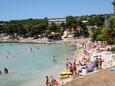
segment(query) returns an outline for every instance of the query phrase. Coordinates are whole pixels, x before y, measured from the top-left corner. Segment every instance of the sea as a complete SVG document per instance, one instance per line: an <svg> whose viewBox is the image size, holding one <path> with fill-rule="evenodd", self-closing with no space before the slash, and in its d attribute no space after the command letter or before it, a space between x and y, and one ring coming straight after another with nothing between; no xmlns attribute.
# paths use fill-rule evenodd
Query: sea
<svg viewBox="0 0 115 86"><path fill-rule="evenodd" d="M67 44L39 44L21 43L0 43L0 71L2 71L2 75L0 75L0 86L45 86L45 79L46 75L50 77L50 76L54 76L52 77L57 78L60 72L63 71L66 66L65 65L65 61L68 57L69 60L72 60L75 53L75 50L71 45ZM6 74L3 72L5 67L8 69L9 73L7 74ZM54 55L57 61L58 62L53 62L53 59Z"/></svg>

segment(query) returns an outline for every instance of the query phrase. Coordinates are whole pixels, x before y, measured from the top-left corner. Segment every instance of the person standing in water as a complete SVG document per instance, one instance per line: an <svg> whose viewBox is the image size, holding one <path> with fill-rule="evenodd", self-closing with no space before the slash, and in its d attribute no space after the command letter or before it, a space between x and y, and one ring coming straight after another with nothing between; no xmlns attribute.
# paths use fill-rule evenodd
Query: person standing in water
<svg viewBox="0 0 115 86"><path fill-rule="evenodd" d="M57 62L57 60L55 56L53 58L53 62Z"/></svg>
<svg viewBox="0 0 115 86"><path fill-rule="evenodd" d="M50 84L48 76L46 76L46 86L50 86Z"/></svg>
<svg viewBox="0 0 115 86"><path fill-rule="evenodd" d="M6 68L4 68L4 73L7 74L8 74L8 69Z"/></svg>
<svg viewBox="0 0 115 86"><path fill-rule="evenodd" d="M73 76L74 72L73 66L71 62L69 62L69 70L72 74Z"/></svg>
<svg viewBox="0 0 115 86"><path fill-rule="evenodd" d="M67 57L66 62L66 67L68 70L69 66L68 68L69 64L69 59Z"/></svg>

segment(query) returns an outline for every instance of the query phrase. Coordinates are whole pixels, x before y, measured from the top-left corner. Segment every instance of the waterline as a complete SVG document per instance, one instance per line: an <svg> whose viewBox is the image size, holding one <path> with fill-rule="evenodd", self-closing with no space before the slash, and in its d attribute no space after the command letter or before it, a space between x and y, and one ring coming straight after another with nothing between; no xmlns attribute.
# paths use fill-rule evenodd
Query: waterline
<svg viewBox="0 0 115 86"><path fill-rule="evenodd" d="M64 67L65 69L65 60L67 57L72 59L71 56L72 58L74 54L74 50L70 45L60 44L29 44L11 43L1 43L0 46L0 70L3 70L4 67L7 67L9 70L9 74L7 75L3 75L0 77L0 81L1 85L0 86L28 86L32 84L29 83L33 83L38 85L32 85L33 86L40 86L44 79L46 75L58 75L58 71L61 71ZM57 63L53 63L53 56L56 56L57 60Z"/></svg>

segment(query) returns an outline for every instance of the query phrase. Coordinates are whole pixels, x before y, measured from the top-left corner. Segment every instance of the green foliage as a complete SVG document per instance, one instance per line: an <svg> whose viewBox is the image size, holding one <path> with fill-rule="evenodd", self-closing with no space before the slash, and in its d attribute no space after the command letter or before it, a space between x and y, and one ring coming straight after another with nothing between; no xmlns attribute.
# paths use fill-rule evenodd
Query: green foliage
<svg viewBox="0 0 115 86"><path fill-rule="evenodd" d="M93 35L93 39L96 40L97 36L97 34L99 34L103 32L98 33L98 31L96 32L95 30L97 29L93 26L99 27L97 28L102 28L104 26L105 18L109 19L110 18L110 25L111 30L109 31L110 35L108 37L106 30L104 34L104 35L107 40L113 40L110 42L114 42L112 36L113 38L115 34L115 29L114 31L115 25L115 17L111 17L111 19L110 16L112 15L110 14L105 14L103 15L91 15L87 16L89 15L83 16L67 16L66 19L66 23L62 22L62 23L58 25L54 23L53 23L50 25L49 25L47 17L43 19L32 19L32 18L24 20L18 20L4 21L0 21L0 33L6 33L12 35L16 34L15 33L19 35L20 36L30 36L34 37L33 36L45 33L48 34L51 32L58 32L62 34L66 29L69 29L71 32L74 28L74 32L75 30L77 35L78 33L80 37L81 36L83 35L84 37L88 37L89 33L89 28L86 26L92 26L91 31L94 31ZM85 23L82 22L85 21L89 21ZM78 28L79 26L79 30L78 32ZM108 39L111 38L112 38L112 39Z"/></svg>
<svg viewBox="0 0 115 86"><path fill-rule="evenodd" d="M93 16L89 16L88 20L88 24L92 26L96 25L96 26L100 27L104 26L105 19L105 15L97 15L99 16L95 15L91 15Z"/></svg>
<svg viewBox="0 0 115 86"><path fill-rule="evenodd" d="M106 41L107 41L108 44L114 44L115 42L115 31L114 27L115 23L114 25L114 20L113 19L109 21L112 21L110 22L110 26L108 27L104 27L100 29L95 30L92 36L93 40Z"/></svg>
<svg viewBox="0 0 115 86"><path fill-rule="evenodd" d="M106 39L104 35L103 34L99 34L98 36L97 34L96 40L101 41L106 41Z"/></svg>
<svg viewBox="0 0 115 86"><path fill-rule="evenodd" d="M113 38L113 44L115 44L115 38Z"/></svg>
<svg viewBox="0 0 115 86"><path fill-rule="evenodd" d="M60 27L54 23L51 23L50 27L49 25L49 31L54 32L59 32L60 31Z"/></svg>
<svg viewBox="0 0 115 86"><path fill-rule="evenodd" d="M94 40L96 40L98 35L101 34L101 30L100 29L96 29L93 33L92 38Z"/></svg>
<svg viewBox="0 0 115 86"><path fill-rule="evenodd" d="M92 36L93 40L107 41L108 44L115 44L115 16L107 16L106 18L109 19L109 26L107 27L101 27L101 29L99 30L95 30ZM102 17L101 16L101 20L104 21L104 18ZM98 23L100 22L99 20ZM99 18L100 20L100 17ZM100 25L99 24L99 26L100 26Z"/></svg>
<svg viewBox="0 0 115 86"><path fill-rule="evenodd" d="M27 36L25 35L29 34L29 36L33 36L37 34L43 34L41 33L46 32L44 31L48 29L48 22L47 18L43 18L45 19L34 19L20 20L12 20L8 22L2 22L0 23L4 25L0 25L0 32L9 34L14 35L16 33L21 36Z"/></svg>
<svg viewBox="0 0 115 86"><path fill-rule="evenodd" d="M113 47L112 46L111 51L115 51L115 47Z"/></svg>
<svg viewBox="0 0 115 86"><path fill-rule="evenodd" d="M109 25L111 29L115 29L115 16L111 16L113 17L110 17L110 25Z"/></svg>
<svg viewBox="0 0 115 86"><path fill-rule="evenodd" d="M92 36L93 40L102 41L107 41L108 44L113 44L114 42L113 38L114 40L114 38L111 33L112 33L113 30L108 27L103 27L103 28L95 30Z"/></svg>
<svg viewBox="0 0 115 86"><path fill-rule="evenodd" d="M66 24L67 28L71 28L76 27L77 23L77 22L76 18L72 16L68 16L67 18L66 16Z"/></svg>
<svg viewBox="0 0 115 86"><path fill-rule="evenodd" d="M39 24L41 25L37 25L31 28L30 35L31 37L32 35L32 37L36 35L40 35L44 33L45 33L45 31L47 28L47 26L43 24Z"/></svg>
<svg viewBox="0 0 115 86"><path fill-rule="evenodd" d="M81 33L84 37L88 37L89 35L87 25L83 23L81 23Z"/></svg>
<svg viewBox="0 0 115 86"><path fill-rule="evenodd" d="M60 28L64 31L66 29L66 25L63 21L60 25Z"/></svg>

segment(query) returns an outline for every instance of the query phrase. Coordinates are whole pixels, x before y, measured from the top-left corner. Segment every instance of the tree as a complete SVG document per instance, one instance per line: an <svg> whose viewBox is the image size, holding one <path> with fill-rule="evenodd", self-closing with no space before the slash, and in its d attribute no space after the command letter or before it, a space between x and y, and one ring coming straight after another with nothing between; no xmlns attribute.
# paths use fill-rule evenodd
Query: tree
<svg viewBox="0 0 115 86"><path fill-rule="evenodd" d="M113 17L110 17L110 25L109 25L111 29L115 29L115 16L111 16Z"/></svg>
<svg viewBox="0 0 115 86"><path fill-rule="evenodd" d="M68 16L67 18L66 16L66 24L67 28L73 28L77 27L77 22L76 18L72 16Z"/></svg>
<svg viewBox="0 0 115 86"><path fill-rule="evenodd" d="M26 36L27 33L28 35L27 27L22 24L18 24L17 28L14 29L14 33L16 33L21 36Z"/></svg>
<svg viewBox="0 0 115 86"><path fill-rule="evenodd" d="M66 25L63 21L60 25L60 26L64 31L66 29Z"/></svg>
<svg viewBox="0 0 115 86"><path fill-rule="evenodd" d="M96 40L101 41L106 41L106 39L104 35L103 34L99 34L98 36L97 34Z"/></svg>
<svg viewBox="0 0 115 86"><path fill-rule="evenodd" d="M46 27L46 25L42 24L38 24L40 25L37 25L32 28L31 29L30 33L28 34L32 37L38 35L40 35L44 33L45 33Z"/></svg>
<svg viewBox="0 0 115 86"><path fill-rule="evenodd" d="M51 23L49 27L49 31L52 32L59 32L60 31L60 27L54 23Z"/></svg>
<svg viewBox="0 0 115 86"><path fill-rule="evenodd" d="M75 34L79 34L79 36L84 35L85 37L88 36L89 32L88 34L88 28L89 30L88 25L91 29L92 27L92 33L94 30L94 35L95 35L95 30L98 29L93 26L97 26L97 27L102 29L104 25L105 18L109 20L110 20L110 27L112 31L110 31L110 37L113 37L112 40L113 40L115 33L114 31L115 29L115 16L112 16L112 14L105 14L103 15L92 15L86 16L88 15L84 16L76 16L78 17L70 16L66 17L66 23L63 22L59 25L58 25L54 23L53 23L50 25L49 25L47 17L43 19L35 19L29 18L31 19L18 20L4 21L0 21L0 33L6 33L11 35L15 35L13 34L18 33L19 36L27 36L25 35L33 36L37 34L41 34L45 33L48 34L53 31L54 32L64 33L63 32L64 30L69 29L71 30L69 31L74 31ZM88 21L87 23L83 23L83 21ZM95 36L94 36L94 39L96 39ZM80 27L79 29L76 27Z"/></svg>
<svg viewBox="0 0 115 86"><path fill-rule="evenodd" d="M97 37L100 33L101 35L101 30L100 29L96 29L93 33L92 35L92 39L95 40L96 40Z"/></svg>

